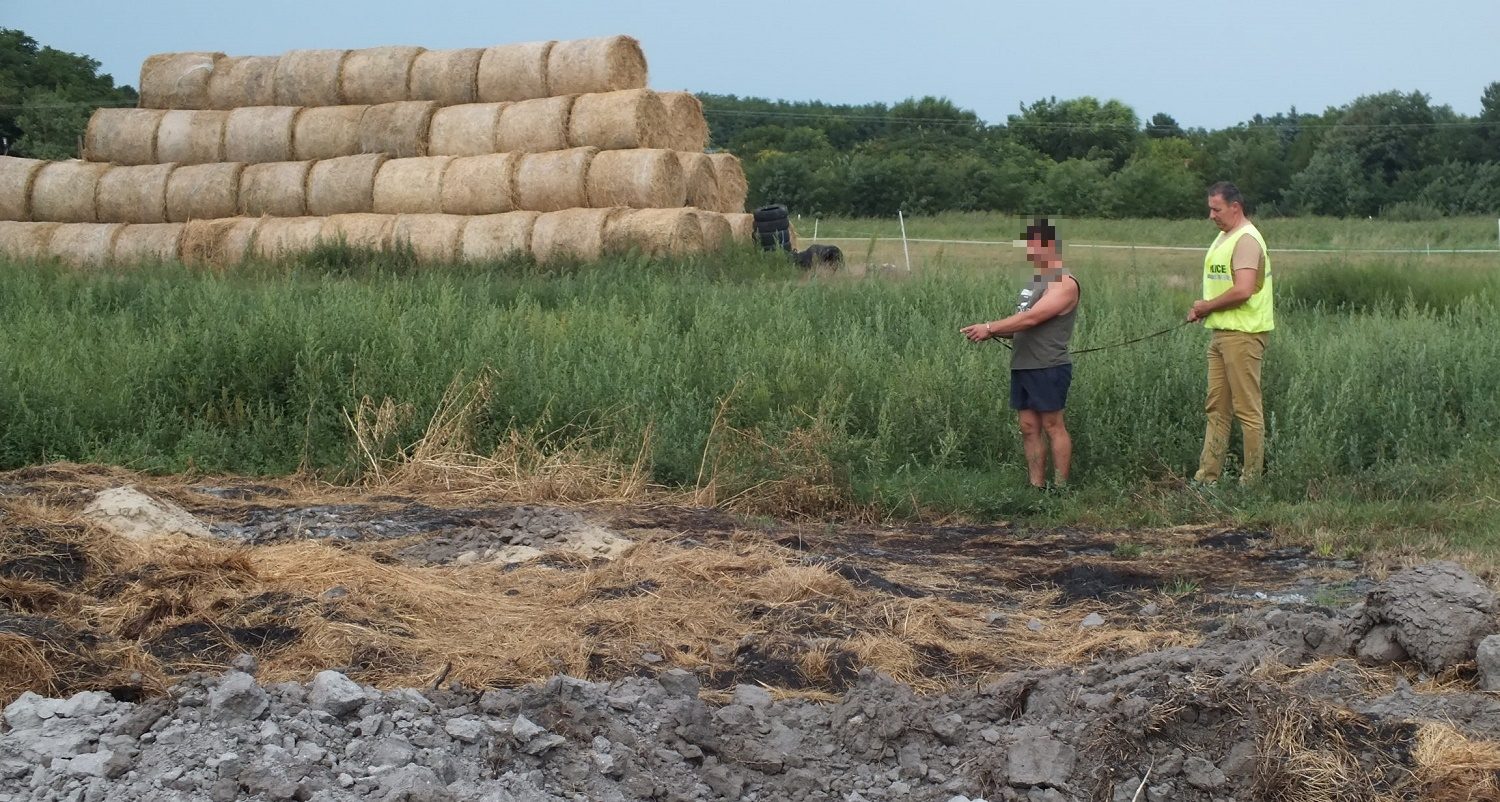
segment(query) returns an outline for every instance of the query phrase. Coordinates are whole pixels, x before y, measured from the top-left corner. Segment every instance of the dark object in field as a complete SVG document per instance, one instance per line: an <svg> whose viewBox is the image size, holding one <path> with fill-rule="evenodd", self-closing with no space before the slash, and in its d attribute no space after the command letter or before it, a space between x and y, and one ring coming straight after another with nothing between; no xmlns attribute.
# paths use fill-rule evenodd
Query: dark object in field
<svg viewBox="0 0 1500 802"><path fill-rule="evenodd" d="M790 225L787 208L783 205L777 204L758 208L753 212L755 239L762 249L768 251L780 250L792 252Z"/></svg>
<svg viewBox="0 0 1500 802"><path fill-rule="evenodd" d="M836 246L815 244L799 252L794 250L794 260L802 269L809 269L817 267L836 267L843 264L843 252Z"/></svg>

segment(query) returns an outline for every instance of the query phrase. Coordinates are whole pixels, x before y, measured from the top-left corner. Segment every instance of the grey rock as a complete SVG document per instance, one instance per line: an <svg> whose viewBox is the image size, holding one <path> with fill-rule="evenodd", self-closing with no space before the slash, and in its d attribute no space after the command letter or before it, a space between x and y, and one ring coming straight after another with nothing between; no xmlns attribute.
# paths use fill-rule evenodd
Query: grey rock
<svg viewBox="0 0 1500 802"><path fill-rule="evenodd" d="M1478 665L1480 686L1482 690L1490 692L1500 692L1500 635L1490 635L1481 641L1476 650L1476 658Z"/></svg>
<svg viewBox="0 0 1500 802"><path fill-rule="evenodd" d="M387 737L379 740L370 751L370 763L374 766L383 766L400 767L413 763L416 759L418 753L416 748L407 740L400 737Z"/></svg>
<svg viewBox="0 0 1500 802"><path fill-rule="evenodd" d="M67 772L72 775L111 779L120 778L130 767L131 761L125 754L106 749L74 757L69 762Z"/></svg>
<svg viewBox="0 0 1500 802"><path fill-rule="evenodd" d="M1023 726L1013 730L1008 737L1007 772L1010 783L1014 786L1048 785L1053 786L1066 784L1073 773L1076 762L1076 752L1071 746L1055 738L1046 728L1038 726Z"/></svg>
<svg viewBox="0 0 1500 802"><path fill-rule="evenodd" d="M1367 595L1362 615L1355 625L1355 634L1361 636L1376 625L1393 625L1399 645L1429 673L1436 674L1447 668L1474 658L1478 642L1500 631L1495 617L1500 613L1500 598L1467 570L1453 562L1438 561L1417 566L1394 574Z"/></svg>
<svg viewBox="0 0 1500 802"><path fill-rule="evenodd" d="M758 712L763 713L770 709L774 699L767 690L759 686L740 684L735 687L733 694L733 703L748 707Z"/></svg>
<svg viewBox="0 0 1500 802"><path fill-rule="evenodd" d="M1142 617L1154 617L1160 614L1160 606L1155 602L1151 602L1141 607L1138 614Z"/></svg>
<svg viewBox="0 0 1500 802"><path fill-rule="evenodd" d="M1210 761L1198 756L1187 757L1183 764L1182 774L1187 783L1193 787L1205 790L1214 790L1220 788L1226 781L1225 773Z"/></svg>
<svg viewBox="0 0 1500 802"><path fill-rule="evenodd" d="M341 673L329 670L317 673L313 681L310 696L310 702L314 708L325 711L335 716L341 717L353 712L363 705L365 700L364 693L360 686Z"/></svg>
<svg viewBox="0 0 1500 802"><path fill-rule="evenodd" d="M737 771L723 765L715 765L704 770L701 776L703 782L711 789L722 798L729 800L739 800L743 793L745 784L743 776Z"/></svg>
<svg viewBox="0 0 1500 802"><path fill-rule="evenodd" d="M1368 665L1382 665L1398 662L1409 657L1397 639L1395 627L1387 624L1373 626L1359 643L1356 651L1359 662Z"/></svg>
<svg viewBox="0 0 1500 802"><path fill-rule="evenodd" d="M40 696L32 691L26 691L4 709L5 722L14 730L26 730L40 728L44 719L55 716L55 702Z"/></svg>
<svg viewBox="0 0 1500 802"><path fill-rule="evenodd" d="M250 674L238 671L230 671L209 694L210 719L221 722L258 719L269 707L269 699L267 693L258 685Z"/></svg>
<svg viewBox="0 0 1500 802"><path fill-rule="evenodd" d="M1028 622L1026 626L1031 632L1041 632L1044 628L1044 624L1037 618L1033 617Z"/></svg>
<svg viewBox="0 0 1500 802"><path fill-rule="evenodd" d="M252 676L257 673L259 665L257 659L252 655L248 653L241 653L234 658L230 665L235 670Z"/></svg>
<svg viewBox="0 0 1500 802"><path fill-rule="evenodd" d="M674 668L660 675L658 681L666 692L671 696L684 697L696 697L700 689L700 684L696 675L686 670Z"/></svg>
<svg viewBox="0 0 1500 802"><path fill-rule="evenodd" d="M1094 612L1085 617L1079 624L1079 629L1087 629L1096 628L1104 625L1106 621L1104 617L1098 613Z"/></svg>
<svg viewBox="0 0 1500 802"><path fill-rule="evenodd" d="M466 743L477 743L483 738L487 731L487 727L480 721L472 718L450 719L444 728L447 733L456 740Z"/></svg>
<svg viewBox="0 0 1500 802"><path fill-rule="evenodd" d="M546 732L544 728L532 722L524 716L517 716L512 724L511 733L515 740L522 743L528 742Z"/></svg>
<svg viewBox="0 0 1500 802"><path fill-rule="evenodd" d="M98 715L104 710L114 705L114 700L107 694L94 691L85 691L75 694L66 700L56 703L54 710L56 716L64 718L75 718Z"/></svg>
<svg viewBox="0 0 1500 802"><path fill-rule="evenodd" d="M416 765L409 765L380 775L377 798L385 802L453 802L454 797L431 769Z"/></svg>

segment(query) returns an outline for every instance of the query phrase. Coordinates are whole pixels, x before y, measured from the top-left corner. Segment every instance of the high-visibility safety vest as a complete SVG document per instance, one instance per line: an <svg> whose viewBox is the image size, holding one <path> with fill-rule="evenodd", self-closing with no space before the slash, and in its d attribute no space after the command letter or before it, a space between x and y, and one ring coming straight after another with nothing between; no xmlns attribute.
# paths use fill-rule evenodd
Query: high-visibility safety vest
<svg viewBox="0 0 1500 802"><path fill-rule="evenodd" d="M1248 222L1228 236L1221 233L1205 255L1204 267L1203 298L1209 301L1233 287L1232 257L1241 236L1252 236L1260 245L1263 259L1259 286L1253 295L1239 306L1214 312L1205 317L1204 323L1207 328L1257 333L1271 331L1274 327L1271 261L1262 235L1254 225Z"/></svg>

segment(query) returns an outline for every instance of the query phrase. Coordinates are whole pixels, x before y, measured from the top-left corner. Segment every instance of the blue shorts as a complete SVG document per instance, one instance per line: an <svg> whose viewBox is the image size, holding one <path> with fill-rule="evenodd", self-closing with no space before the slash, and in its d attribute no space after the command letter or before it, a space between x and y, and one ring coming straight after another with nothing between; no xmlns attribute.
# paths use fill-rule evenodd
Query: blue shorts
<svg viewBox="0 0 1500 802"><path fill-rule="evenodd" d="M1052 412L1064 409L1072 377L1072 364L1051 367L1034 369L1012 369L1011 374L1011 408L1017 410L1029 410L1041 412Z"/></svg>

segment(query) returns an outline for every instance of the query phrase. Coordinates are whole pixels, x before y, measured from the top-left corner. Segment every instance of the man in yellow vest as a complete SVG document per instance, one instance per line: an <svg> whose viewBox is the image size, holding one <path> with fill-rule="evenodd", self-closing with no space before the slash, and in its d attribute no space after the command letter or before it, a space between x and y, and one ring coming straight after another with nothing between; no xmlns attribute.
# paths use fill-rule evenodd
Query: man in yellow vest
<svg viewBox="0 0 1500 802"><path fill-rule="evenodd" d="M1243 438L1244 456L1240 478L1241 486L1256 483L1264 469L1264 419L1261 386L1261 366L1270 331L1274 328L1271 261L1262 235L1246 216L1242 194L1231 182L1219 182L1209 187L1207 198L1209 216L1221 232L1209 248L1204 263L1203 298L1193 304L1186 320L1202 323L1213 332L1208 348L1207 422L1204 445L1194 481L1213 485L1220 477L1230 437L1231 416L1239 420Z"/></svg>

